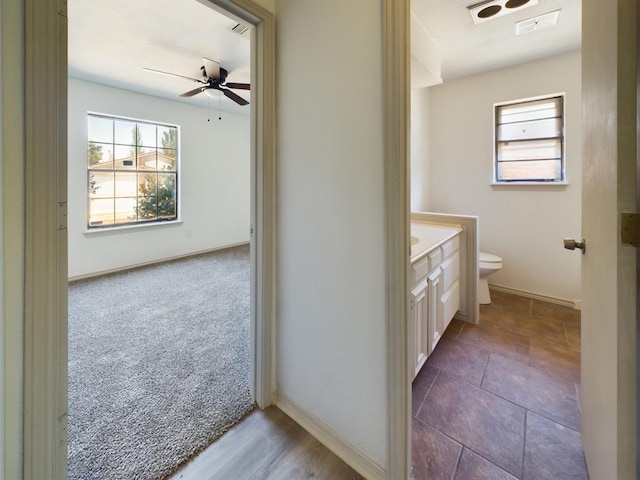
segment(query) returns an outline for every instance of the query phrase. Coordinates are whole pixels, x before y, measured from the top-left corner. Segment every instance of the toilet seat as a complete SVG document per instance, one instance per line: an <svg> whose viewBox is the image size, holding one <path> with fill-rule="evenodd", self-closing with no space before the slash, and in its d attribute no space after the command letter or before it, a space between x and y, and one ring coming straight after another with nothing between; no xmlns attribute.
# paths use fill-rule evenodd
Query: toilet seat
<svg viewBox="0 0 640 480"><path fill-rule="evenodd" d="M484 252L479 252L479 262L488 263L500 263L502 262L502 258L501 258L496 255Z"/></svg>

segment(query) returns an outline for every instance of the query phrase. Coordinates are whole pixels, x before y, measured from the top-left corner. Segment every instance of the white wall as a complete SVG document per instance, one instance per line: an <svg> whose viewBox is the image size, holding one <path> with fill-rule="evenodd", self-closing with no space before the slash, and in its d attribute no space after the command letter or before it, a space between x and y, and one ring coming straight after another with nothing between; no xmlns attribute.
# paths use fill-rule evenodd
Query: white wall
<svg viewBox="0 0 640 480"><path fill-rule="evenodd" d="M480 219L480 249L503 257L503 269L489 278L490 283L526 292L572 301L580 298L580 254L563 249L563 237L581 237L581 66L580 51L550 58L455 80L431 88L429 93L430 129L430 163L428 183L430 210L439 212L477 215ZM566 91L566 169L569 186L563 190L544 190L529 188L492 188L493 122L493 103Z"/></svg>
<svg viewBox="0 0 640 480"><path fill-rule="evenodd" d="M331 0L321 1L277 0L278 116L277 178L278 240L277 368L278 396L296 404L383 468L387 462L387 372L385 307L384 182L381 3L369 0Z"/></svg>
<svg viewBox="0 0 640 480"><path fill-rule="evenodd" d="M68 168L69 184L68 230L69 234L69 278L89 275L138 264L249 241L250 207L250 117L222 112L222 120L218 120L218 110L191 106L184 103L139 94L70 78L69 83L69 164ZM180 125L179 198L182 223L151 228L135 228L108 235L92 236L86 235L87 213L86 161L88 111Z"/></svg>
<svg viewBox="0 0 640 480"><path fill-rule="evenodd" d="M411 160L410 169L411 174L410 191L410 207L412 212L425 212L430 210L428 182L430 166L429 155L429 88L419 88L411 90L411 132L410 145L411 151L410 156Z"/></svg>

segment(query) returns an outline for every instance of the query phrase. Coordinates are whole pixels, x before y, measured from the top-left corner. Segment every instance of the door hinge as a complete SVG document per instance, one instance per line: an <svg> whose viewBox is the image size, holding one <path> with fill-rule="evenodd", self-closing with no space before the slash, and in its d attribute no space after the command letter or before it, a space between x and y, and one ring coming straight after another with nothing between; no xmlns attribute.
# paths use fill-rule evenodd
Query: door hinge
<svg viewBox="0 0 640 480"><path fill-rule="evenodd" d="M622 243L638 247L640 247L640 213L621 213L621 239Z"/></svg>
<svg viewBox="0 0 640 480"><path fill-rule="evenodd" d="M67 228L67 202L59 202L57 210L57 226L58 230L63 230Z"/></svg>

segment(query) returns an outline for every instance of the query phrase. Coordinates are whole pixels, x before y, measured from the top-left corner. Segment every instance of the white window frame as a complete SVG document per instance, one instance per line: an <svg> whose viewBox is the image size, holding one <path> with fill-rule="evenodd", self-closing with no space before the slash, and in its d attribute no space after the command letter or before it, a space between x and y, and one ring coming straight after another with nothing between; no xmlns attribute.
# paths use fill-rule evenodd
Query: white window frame
<svg viewBox="0 0 640 480"><path fill-rule="evenodd" d="M155 228L172 225L181 224L181 187L180 162L181 154L180 150L181 142L181 130L179 125L170 123L131 117L116 115L107 113L87 111L87 128L91 116L109 118L109 119L148 124L156 126L174 128L176 129L175 164L176 186L175 184L176 196L176 217L171 219L164 219L158 218L151 220L140 220L124 223L117 223L105 225L92 225L90 219L91 214L90 177L91 170L88 160L88 150L90 142L88 129L86 138L87 150L87 155L85 158L85 167L87 175L87 181L86 185L87 191L87 219L85 235L91 236L116 233L132 229L149 228ZM160 145L155 148L161 149ZM156 167L155 172L159 172Z"/></svg>
<svg viewBox="0 0 640 480"><path fill-rule="evenodd" d="M568 185L566 170L567 161L566 154L566 96L565 92L554 93L501 102L493 104L493 154L492 158L493 174L491 185L495 187L507 188L532 187L540 189L547 189L562 188ZM529 179L524 178L515 180L504 180L498 178L498 144L500 143L498 139L498 110L500 107L513 105L547 99L559 98L561 99L561 117L562 121L561 132L561 178L553 180Z"/></svg>

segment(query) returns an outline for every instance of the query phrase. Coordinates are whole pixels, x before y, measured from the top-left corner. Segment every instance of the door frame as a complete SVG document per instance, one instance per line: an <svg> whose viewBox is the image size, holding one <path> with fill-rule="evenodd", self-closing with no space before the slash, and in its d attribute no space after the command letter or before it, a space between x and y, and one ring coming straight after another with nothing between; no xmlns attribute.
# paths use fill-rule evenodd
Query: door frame
<svg viewBox="0 0 640 480"><path fill-rule="evenodd" d="M25 0L25 211L24 346L23 479L67 478L67 231L66 227L67 183L67 19L66 0ZM263 408L272 403L275 386L275 349L274 320L275 298L275 185L274 171L275 133L275 27L273 14L248 0L198 0L252 25L252 74L251 147L252 177L251 181L252 265L251 289L254 296L251 333L253 355L252 392L258 405Z"/></svg>
<svg viewBox="0 0 640 480"><path fill-rule="evenodd" d="M406 0L383 0L383 63L384 133L386 272L387 309L386 313L387 331L388 435L388 464L387 479L409 479L411 471L412 423L411 406L411 371L408 360L408 331L407 322L410 297L409 283L410 267L409 249L410 241L409 141L410 129L410 26L410 2Z"/></svg>
<svg viewBox="0 0 640 480"><path fill-rule="evenodd" d="M261 409L273 404L276 386L275 377L275 260L275 196L276 192L274 163L275 153L275 26L273 14L249 0L197 0L225 15L234 17L239 21L253 26L251 38L251 83L252 87L251 112L251 260L252 267L251 288L252 301L251 350L252 358L251 381L252 395Z"/></svg>

